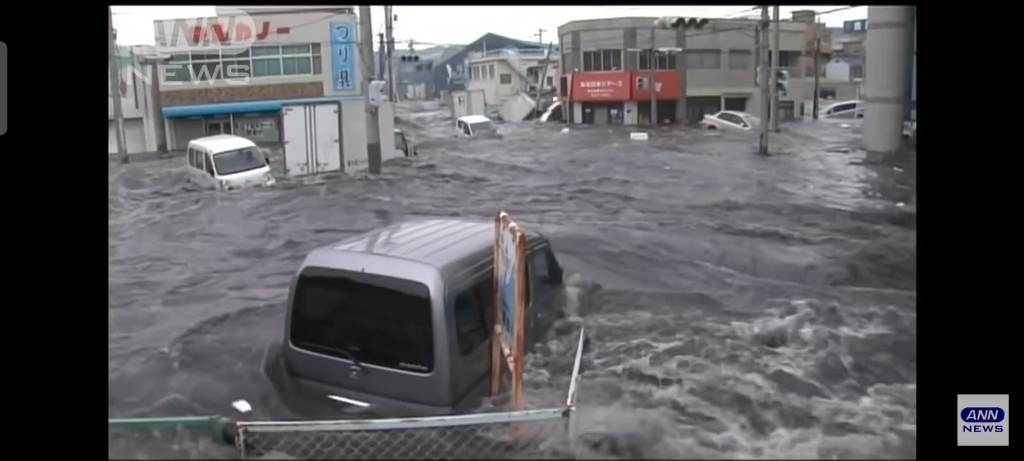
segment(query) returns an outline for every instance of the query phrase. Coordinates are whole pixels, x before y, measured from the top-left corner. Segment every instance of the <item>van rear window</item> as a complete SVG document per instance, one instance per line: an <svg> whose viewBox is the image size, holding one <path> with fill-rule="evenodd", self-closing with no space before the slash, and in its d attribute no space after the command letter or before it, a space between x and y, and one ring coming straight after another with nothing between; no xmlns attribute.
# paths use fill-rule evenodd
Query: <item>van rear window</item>
<svg viewBox="0 0 1024 461"><path fill-rule="evenodd" d="M434 360L431 301L428 288L421 283L388 277L341 271L330 271L330 275L306 274L300 275L295 291L290 329L290 341L296 347L333 357L402 370L426 373L433 370Z"/></svg>

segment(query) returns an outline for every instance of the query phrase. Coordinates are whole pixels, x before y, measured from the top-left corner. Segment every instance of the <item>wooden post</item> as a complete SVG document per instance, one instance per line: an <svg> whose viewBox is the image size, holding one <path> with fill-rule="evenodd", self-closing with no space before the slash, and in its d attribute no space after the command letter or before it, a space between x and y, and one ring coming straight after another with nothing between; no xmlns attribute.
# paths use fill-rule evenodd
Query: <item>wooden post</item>
<svg viewBox="0 0 1024 461"><path fill-rule="evenodd" d="M501 273L500 258L500 253L501 231L502 225L501 218L502 212L499 211L495 216L494 234L493 285L494 290L493 317L492 335L490 388L492 397L500 392L501 364L502 349L501 346L501 329L500 327L502 318L501 305L501 293L499 279Z"/></svg>

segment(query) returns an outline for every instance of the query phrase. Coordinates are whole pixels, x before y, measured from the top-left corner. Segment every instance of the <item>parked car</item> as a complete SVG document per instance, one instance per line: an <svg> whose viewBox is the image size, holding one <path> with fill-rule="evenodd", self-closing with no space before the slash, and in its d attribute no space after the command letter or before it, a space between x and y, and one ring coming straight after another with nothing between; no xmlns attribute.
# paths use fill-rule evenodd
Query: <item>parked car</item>
<svg viewBox="0 0 1024 461"><path fill-rule="evenodd" d="M819 110L819 119L851 119L864 117L864 101L854 100L834 103L827 106Z"/></svg>
<svg viewBox="0 0 1024 461"><path fill-rule="evenodd" d="M760 119L754 115L743 112L726 110L710 115L705 115L700 125L706 129L731 129L747 131L760 124Z"/></svg>

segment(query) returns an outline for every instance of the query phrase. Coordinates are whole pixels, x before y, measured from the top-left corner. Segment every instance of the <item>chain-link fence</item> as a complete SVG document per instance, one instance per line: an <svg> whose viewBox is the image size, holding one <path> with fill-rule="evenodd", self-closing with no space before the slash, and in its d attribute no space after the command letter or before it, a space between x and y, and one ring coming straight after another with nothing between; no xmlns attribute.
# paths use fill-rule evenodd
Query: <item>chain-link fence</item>
<svg viewBox="0 0 1024 461"><path fill-rule="evenodd" d="M231 457L223 450L233 441L243 459L534 459L551 458L564 459L573 457L573 418L584 338L581 332L565 407L547 409L432 417L358 420L296 421L231 421L218 416L165 418L110 419L108 423L111 434L109 452L112 458L145 458L138 450L143 439L146 445L165 445L169 451L161 451L161 457ZM219 448L210 446L217 442L228 442Z"/></svg>
<svg viewBox="0 0 1024 461"><path fill-rule="evenodd" d="M567 429L571 413L567 408L420 418L307 422L239 422L237 443L244 458L279 459L516 459L565 458L571 454Z"/></svg>
<svg viewBox="0 0 1024 461"><path fill-rule="evenodd" d="M565 407L548 409L433 417L363 420L259 422L237 422L236 444L244 458L255 459L511 459L572 458L572 426L585 334L581 329Z"/></svg>

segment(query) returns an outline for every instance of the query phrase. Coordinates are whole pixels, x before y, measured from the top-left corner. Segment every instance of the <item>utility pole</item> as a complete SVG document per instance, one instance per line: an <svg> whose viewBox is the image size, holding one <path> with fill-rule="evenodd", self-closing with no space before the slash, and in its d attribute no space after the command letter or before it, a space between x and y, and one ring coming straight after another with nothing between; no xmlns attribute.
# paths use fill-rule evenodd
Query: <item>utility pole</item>
<svg viewBox="0 0 1024 461"><path fill-rule="evenodd" d="M814 86L813 109L812 116L814 120L818 120L819 102L819 79L820 75L819 64L820 49L821 43L821 39L819 36L816 40L814 54ZM820 32L820 29L816 32Z"/></svg>
<svg viewBox="0 0 1024 461"><path fill-rule="evenodd" d="M760 29L760 25L756 25L754 31L754 52L753 52L755 64L755 85L761 88L763 85L760 80L764 78L762 75L764 71L762 70L763 62Z"/></svg>
<svg viewBox="0 0 1024 461"><path fill-rule="evenodd" d="M538 32L533 35L538 38L538 42L543 44L543 33L546 32L546 29L540 28L538 28Z"/></svg>
<svg viewBox="0 0 1024 461"><path fill-rule="evenodd" d="M778 125L779 121L779 102L778 79L778 74L780 58L780 6L776 5L773 8L774 21L772 44L772 50L770 86L771 92L771 129L774 133L779 131Z"/></svg>
<svg viewBox="0 0 1024 461"><path fill-rule="evenodd" d="M657 126L658 122L657 99L657 92L656 67L657 59L655 47L655 33L656 29L652 28L650 29L651 37L651 43L650 56L648 60L650 68L649 87L651 102L651 122L653 126Z"/></svg>
<svg viewBox="0 0 1024 461"><path fill-rule="evenodd" d="M688 95L687 87L688 81L687 45L686 37L688 31L685 27L680 33L680 37L681 49L680 53L677 57L677 66L681 68L682 80L680 83L681 89L681 97L678 103L681 106L678 113L682 113L681 122L684 127L688 125L687 99Z"/></svg>
<svg viewBox="0 0 1024 461"><path fill-rule="evenodd" d="M535 101L535 110L539 118L539 114L540 115L538 110L540 106L541 91L543 87L546 76L547 71L550 61L551 54L553 49L553 42L549 44L544 60L542 61L543 65L542 72L539 79L537 87L537 91Z"/></svg>
<svg viewBox="0 0 1024 461"><path fill-rule="evenodd" d="M761 131L759 139L759 149L758 153L763 156L769 155L768 149L769 137L770 97L769 80L766 69L762 69L760 82L761 90ZM769 15L768 6L761 6L760 42L758 52L761 56L762 64L766 61L765 54L767 49L770 20Z"/></svg>
<svg viewBox="0 0 1024 461"><path fill-rule="evenodd" d="M121 164L126 164L129 162L125 144L125 134L124 121L120 88L120 79L118 58L116 45L114 35L112 7L108 6L108 42L110 89L113 101L113 110L116 123L116 132L118 155L119 160Z"/></svg>
<svg viewBox="0 0 1024 461"><path fill-rule="evenodd" d="M394 48L393 25L394 16L393 13L393 7L389 5L384 5L386 17L385 24L386 48L386 61L387 63L386 72L388 84L388 100L393 103L396 102L396 97L397 87L393 77L393 54Z"/></svg>
<svg viewBox="0 0 1024 461"><path fill-rule="evenodd" d="M369 86L373 72L373 35L370 5L359 6L359 44L361 87L366 103L367 116L366 121L366 128L368 155L368 166L371 174L380 174L382 161L378 112L369 105Z"/></svg>
<svg viewBox="0 0 1024 461"><path fill-rule="evenodd" d="M377 72L377 78L380 79L385 75L385 42L384 33L378 33L379 46L377 55L379 60Z"/></svg>

